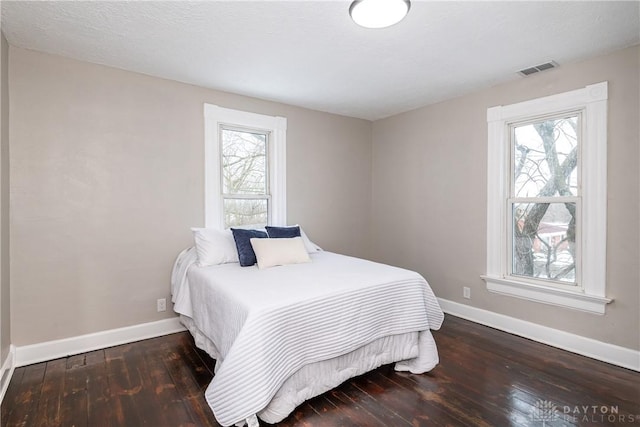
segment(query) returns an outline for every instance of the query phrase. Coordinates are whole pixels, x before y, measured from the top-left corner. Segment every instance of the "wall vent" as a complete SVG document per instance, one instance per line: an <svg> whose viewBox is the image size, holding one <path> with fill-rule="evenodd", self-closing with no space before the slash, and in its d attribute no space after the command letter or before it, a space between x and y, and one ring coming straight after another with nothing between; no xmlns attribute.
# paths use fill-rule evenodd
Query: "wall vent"
<svg viewBox="0 0 640 427"><path fill-rule="evenodd" d="M556 62L552 61L546 63L527 68L519 71L518 73L524 76L526 76L557 67L558 65Z"/></svg>

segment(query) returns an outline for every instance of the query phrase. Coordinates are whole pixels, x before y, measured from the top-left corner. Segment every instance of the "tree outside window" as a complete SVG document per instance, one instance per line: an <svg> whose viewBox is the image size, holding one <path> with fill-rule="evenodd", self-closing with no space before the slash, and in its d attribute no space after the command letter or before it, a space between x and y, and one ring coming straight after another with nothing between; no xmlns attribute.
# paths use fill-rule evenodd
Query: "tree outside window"
<svg viewBox="0 0 640 427"><path fill-rule="evenodd" d="M269 188L268 171L268 133L221 127L222 159L222 184L224 219L226 227L246 225L266 225L268 221Z"/></svg>
<svg viewBox="0 0 640 427"><path fill-rule="evenodd" d="M580 201L578 168L580 113L525 123L515 124L510 127L512 176L508 210L511 214L511 274L521 276L576 284L577 261L578 257L576 241L579 226L578 215Z"/></svg>

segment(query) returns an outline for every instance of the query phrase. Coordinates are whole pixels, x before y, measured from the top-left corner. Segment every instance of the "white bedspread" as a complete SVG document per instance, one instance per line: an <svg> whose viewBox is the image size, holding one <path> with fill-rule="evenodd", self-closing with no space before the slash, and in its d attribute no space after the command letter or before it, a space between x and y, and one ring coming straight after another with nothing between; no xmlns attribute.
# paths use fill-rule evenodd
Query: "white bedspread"
<svg viewBox="0 0 640 427"><path fill-rule="evenodd" d="M175 311L194 319L196 326L216 345L216 375L204 394L219 423L226 426L240 422L265 408L286 379L305 365L346 354L381 337L439 328L443 319L443 314L428 284L418 273L368 261L326 252L311 254L312 262L262 270L231 264L200 268L189 268L194 257L187 252L176 265L172 279L172 290ZM410 362L403 365L414 372L420 368L413 369Z"/></svg>

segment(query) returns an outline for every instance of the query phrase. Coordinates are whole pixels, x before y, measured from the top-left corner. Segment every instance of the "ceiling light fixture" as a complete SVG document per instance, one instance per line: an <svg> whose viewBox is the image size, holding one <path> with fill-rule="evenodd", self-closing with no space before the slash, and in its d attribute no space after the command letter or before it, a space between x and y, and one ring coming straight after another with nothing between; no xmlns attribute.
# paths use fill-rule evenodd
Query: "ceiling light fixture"
<svg viewBox="0 0 640 427"><path fill-rule="evenodd" d="M401 21L407 14L410 8L410 0L354 0L349 9L349 13L352 19L359 25L366 28L384 28L395 24Z"/></svg>

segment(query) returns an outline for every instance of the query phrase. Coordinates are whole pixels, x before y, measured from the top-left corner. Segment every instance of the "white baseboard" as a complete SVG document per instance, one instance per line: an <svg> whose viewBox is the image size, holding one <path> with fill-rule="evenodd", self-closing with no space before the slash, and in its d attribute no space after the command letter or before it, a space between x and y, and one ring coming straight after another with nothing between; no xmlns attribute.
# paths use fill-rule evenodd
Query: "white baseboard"
<svg viewBox="0 0 640 427"><path fill-rule="evenodd" d="M11 344L8 355L5 361L0 369L0 404L3 399L6 392L14 371L15 367L15 347Z"/></svg>
<svg viewBox="0 0 640 427"><path fill-rule="evenodd" d="M186 330L177 317L173 318L94 333L35 344L15 347L15 366L18 367L91 351L174 333Z"/></svg>
<svg viewBox="0 0 640 427"><path fill-rule="evenodd" d="M627 348L599 341L515 318L444 299L438 298L442 310L446 313L513 334L585 356L636 371L640 371L640 351Z"/></svg>

